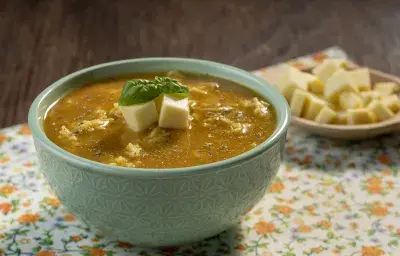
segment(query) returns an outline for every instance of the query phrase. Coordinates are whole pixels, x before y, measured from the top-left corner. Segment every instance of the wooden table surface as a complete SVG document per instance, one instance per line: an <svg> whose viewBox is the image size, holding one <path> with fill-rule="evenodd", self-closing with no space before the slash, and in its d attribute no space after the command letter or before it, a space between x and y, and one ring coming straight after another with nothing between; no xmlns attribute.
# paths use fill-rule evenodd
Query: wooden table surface
<svg viewBox="0 0 400 256"><path fill-rule="evenodd" d="M333 45L338 45L345 49L357 62L400 76L400 0L372 1L347 1L287 0L283 1L253 0L201 0L195 1L185 0L122 1L46 0L2 0L0 7L0 128L27 121L28 109L35 96L51 83L62 76L82 68L108 61L130 58L153 56L174 56L198 58L217 61L248 69L253 69L326 48Z"/></svg>

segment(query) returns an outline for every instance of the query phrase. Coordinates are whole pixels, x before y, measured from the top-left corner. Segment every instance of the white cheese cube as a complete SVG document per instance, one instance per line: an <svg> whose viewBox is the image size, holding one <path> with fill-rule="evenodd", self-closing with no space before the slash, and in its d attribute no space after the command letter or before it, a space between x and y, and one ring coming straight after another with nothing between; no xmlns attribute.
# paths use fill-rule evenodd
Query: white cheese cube
<svg viewBox="0 0 400 256"><path fill-rule="evenodd" d="M380 93L385 96L393 94L399 91L399 85L393 82L379 82L381 83L376 83L374 86L374 91L376 91Z"/></svg>
<svg viewBox="0 0 400 256"><path fill-rule="evenodd" d="M394 116L394 114L392 110L391 110L385 105L381 102L377 100L373 100L368 106L368 107L377 117L379 121L381 121L385 120Z"/></svg>
<svg viewBox="0 0 400 256"><path fill-rule="evenodd" d="M335 113L337 114L336 117L334 121L335 124L339 124L343 125L347 124L348 114L348 112L346 111L343 111Z"/></svg>
<svg viewBox="0 0 400 256"><path fill-rule="evenodd" d="M326 106L322 108L322 109L316 117L315 120L315 122L323 124L328 124L333 122L333 121L336 117L336 112L329 107L330 106Z"/></svg>
<svg viewBox="0 0 400 256"><path fill-rule="evenodd" d="M324 93L325 98L329 101L333 102L337 102L340 94L345 91L355 92L357 93L359 92L358 87L355 86L354 83L349 74L348 71L343 70L339 70L333 74L328 80L325 86Z"/></svg>
<svg viewBox="0 0 400 256"><path fill-rule="evenodd" d="M363 100L360 96L353 92L344 92L340 94L339 99L339 106L344 110L350 109L361 108L363 107Z"/></svg>
<svg viewBox="0 0 400 256"><path fill-rule="evenodd" d="M303 108L304 108L304 113L303 117L310 120L314 120L321 110L321 109L327 105L327 103L323 100L315 96L311 95L306 103Z"/></svg>
<svg viewBox="0 0 400 256"><path fill-rule="evenodd" d="M290 66L286 66L281 79L278 85L281 92L290 103L294 91L297 89L305 90L306 92L310 88L316 89L323 85L319 81L314 75L307 73L301 71L295 68Z"/></svg>
<svg viewBox="0 0 400 256"><path fill-rule="evenodd" d="M396 94L392 94L394 95L384 96L381 98L381 102L394 112L398 112L400 109L400 99L398 95Z"/></svg>
<svg viewBox="0 0 400 256"><path fill-rule="evenodd" d="M167 95L163 95L163 96L158 123L160 127L167 128L182 129L186 129L189 125L189 109L188 98L177 98Z"/></svg>
<svg viewBox="0 0 400 256"><path fill-rule="evenodd" d="M366 108L360 108L358 109L352 109L348 110L348 124L353 125L360 124L364 124L373 123L377 121L377 117L376 116L370 109Z"/></svg>
<svg viewBox="0 0 400 256"><path fill-rule="evenodd" d="M335 60L331 59L325 59L322 63L316 66L312 71L313 75L314 73L318 79L324 84L326 84L327 80L338 70L341 68L340 66Z"/></svg>
<svg viewBox="0 0 400 256"><path fill-rule="evenodd" d="M352 70L348 72L351 78L360 91L367 91L371 90L371 83L369 71L367 68L361 68L353 70Z"/></svg>
<svg viewBox="0 0 400 256"><path fill-rule="evenodd" d="M373 100L379 99L382 95L380 92L376 91L362 91L361 93L360 91L360 95L363 99L364 103L364 105L367 105Z"/></svg>
<svg viewBox="0 0 400 256"><path fill-rule="evenodd" d="M335 61L335 63L338 67L346 69L347 67L348 69L348 61L345 59L329 59L332 60L334 63Z"/></svg>
<svg viewBox="0 0 400 256"><path fill-rule="evenodd" d="M308 103L309 98L310 94L308 92L298 89L296 89L293 94L293 96L290 102L290 105L291 113L293 116L300 117L303 111L304 106Z"/></svg>
<svg viewBox="0 0 400 256"><path fill-rule="evenodd" d="M144 130L157 121L158 114L156 108L154 101L150 101L142 104L133 105L129 106L120 106L120 108L125 120L130 128L135 132L139 132Z"/></svg>

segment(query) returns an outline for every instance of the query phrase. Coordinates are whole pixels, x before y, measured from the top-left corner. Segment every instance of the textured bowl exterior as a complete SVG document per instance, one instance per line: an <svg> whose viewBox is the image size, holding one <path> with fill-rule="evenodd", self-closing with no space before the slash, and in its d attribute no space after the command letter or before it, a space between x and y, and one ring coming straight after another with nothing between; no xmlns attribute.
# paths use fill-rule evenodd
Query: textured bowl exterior
<svg viewBox="0 0 400 256"><path fill-rule="evenodd" d="M168 246L189 243L215 235L232 226L263 197L268 186L277 173L283 154L284 144L290 116L286 100L274 89L264 81L244 71L222 64L200 60L173 58L148 58L113 62L91 67L71 74L57 81L41 93L32 104L28 117L40 165L40 169L58 198L69 211L92 228L102 231L108 236L140 246ZM163 72L170 70L181 70L212 75L232 80L255 91L270 102L276 108L278 123L275 132L269 139L253 149L240 155L220 162L187 168L165 169L146 169L117 167L94 162L74 155L60 148L49 140L44 133L42 124L47 111L52 104L64 94L87 83L112 77L135 73Z"/></svg>
<svg viewBox="0 0 400 256"><path fill-rule="evenodd" d="M102 231L107 235L142 246L164 246L188 243L212 236L236 224L242 216L262 198L266 189L276 174L280 164L284 142L284 137L267 151L243 163L201 174L176 176L157 179L146 177L122 177L99 173L76 166L55 155L39 141L34 141L41 166L41 171L47 179L54 192L67 209L91 227Z"/></svg>

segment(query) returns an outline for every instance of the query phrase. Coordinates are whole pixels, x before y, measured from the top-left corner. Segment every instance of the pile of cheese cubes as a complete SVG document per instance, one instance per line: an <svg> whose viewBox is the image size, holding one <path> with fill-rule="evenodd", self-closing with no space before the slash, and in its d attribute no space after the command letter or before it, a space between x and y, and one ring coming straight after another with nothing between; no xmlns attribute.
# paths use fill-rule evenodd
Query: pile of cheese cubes
<svg viewBox="0 0 400 256"><path fill-rule="evenodd" d="M383 82L377 83L372 86L368 68L361 68L350 70L346 70L346 61L337 59L327 59L313 69L311 73L303 72L291 66L286 66L281 79L278 85L279 89L288 101L291 107L291 112L293 116L300 117L324 124L347 124L351 125L372 123L382 121L392 117L400 108L400 99L397 93L399 89L398 84L391 82Z"/></svg>
<svg viewBox="0 0 400 256"><path fill-rule="evenodd" d="M164 94L155 99L145 103L127 106L120 106L121 111L129 127L136 132L140 132L146 129L151 125L157 122L160 127L178 129L186 129L189 125L189 111L188 98L179 99L169 95Z"/></svg>

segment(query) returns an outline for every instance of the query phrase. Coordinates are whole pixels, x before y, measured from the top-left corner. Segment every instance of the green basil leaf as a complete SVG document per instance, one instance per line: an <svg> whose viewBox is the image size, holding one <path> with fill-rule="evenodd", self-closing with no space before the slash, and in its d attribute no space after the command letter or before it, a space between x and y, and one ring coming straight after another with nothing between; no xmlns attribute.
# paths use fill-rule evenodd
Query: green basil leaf
<svg viewBox="0 0 400 256"><path fill-rule="evenodd" d="M141 79L129 80L124 86L120 97L118 103L121 106L125 106L134 105L138 104L145 103L154 99L162 94L169 94L179 98L185 98L190 96L189 88L176 80L166 77L156 77L155 80L149 80Z"/></svg>

